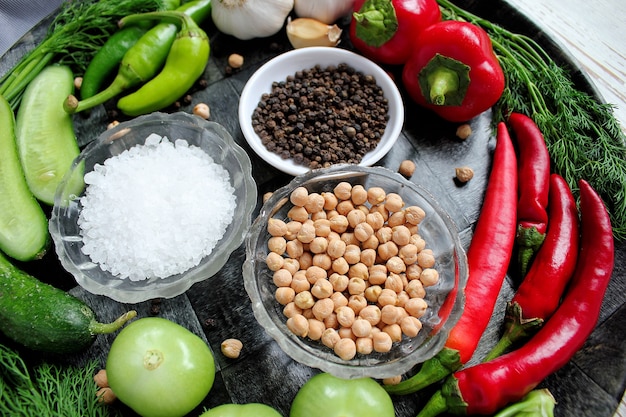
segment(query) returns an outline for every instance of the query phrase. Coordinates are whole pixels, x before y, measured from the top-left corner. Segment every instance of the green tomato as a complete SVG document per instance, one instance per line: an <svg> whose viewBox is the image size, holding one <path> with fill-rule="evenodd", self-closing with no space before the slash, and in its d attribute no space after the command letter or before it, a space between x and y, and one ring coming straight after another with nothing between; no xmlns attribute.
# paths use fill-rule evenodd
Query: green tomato
<svg viewBox="0 0 626 417"><path fill-rule="evenodd" d="M215 376L214 358L207 344L199 337L180 325L163 318L151 317L137 320L122 329L111 345L106 364L107 377L111 389L119 399L143 417L176 417L185 415L201 403L212 387Z"/></svg>
<svg viewBox="0 0 626 417"><path fill-rule="evenodd" d="M293 401L290 412L290 417L394 417L395 413L393 403L389 395L377 382L370 378L364 378L349 380L341 379L326 373L321 373L314 376L301 387Z"/></svg>
<svg viewBox="0 0 626 417"><path fill-rule="evenodd" d="M200 417L282 417L281 414L271 407L267 405L259 403L251 403L247 404L225 404L211 409L203 413Z"/></svg>

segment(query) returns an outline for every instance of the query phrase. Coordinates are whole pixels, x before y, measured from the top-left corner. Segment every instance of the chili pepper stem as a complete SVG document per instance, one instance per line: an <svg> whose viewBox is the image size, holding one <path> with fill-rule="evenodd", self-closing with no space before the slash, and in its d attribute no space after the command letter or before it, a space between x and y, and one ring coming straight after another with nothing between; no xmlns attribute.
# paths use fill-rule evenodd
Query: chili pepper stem
<svg viewBox="0 0 626 417"><path fill-rule="evenodd" d="M433 417L441 414L445 412L449 409L446 399L443 395L441 391L439 390L432 396L424 407L419 413L416 417Z"/></svg>
<svg viewBox="0 0 626 417"><path fill-rule="evenodd" d="M115 97L132 86L127 77L117 76L109 86L97 94L80 101L73 95L68 96L68 97L63 104L63 107L66 112L71 114L90 109L107 101Z"/></svg>
<svg viewBox="0 0 626 417"><path fill-rule="evenodd" d="M433 357L423 363L418 373L396 385L385 385L384 388L389 394L400 395L410 394L418 391L436 382L440 381L458 369L462 366L458 350L445 347Z"/></svg>
<svg viewBox="0 0 626 417"><path fill-rule="evenodd" d="M517 233L516 240L518 244L518 259L521 276L524 277L528 270L529 265L533 256L540 248L545 238L545 233L541 233L534 227L526 227L519 225Z"/></svg>
<svg viewBox="0 0 626 417"><path fill-rule="evenodd" d="M543 325L544 320L540 318L535 318L527 319L523 318L523 312L521 306L516 302L511 302L507 306L504 329L504 333L498 342L484 358L482 362L486 362L504 354L515 343L529 337L535 333L537 329Z"/></svg>

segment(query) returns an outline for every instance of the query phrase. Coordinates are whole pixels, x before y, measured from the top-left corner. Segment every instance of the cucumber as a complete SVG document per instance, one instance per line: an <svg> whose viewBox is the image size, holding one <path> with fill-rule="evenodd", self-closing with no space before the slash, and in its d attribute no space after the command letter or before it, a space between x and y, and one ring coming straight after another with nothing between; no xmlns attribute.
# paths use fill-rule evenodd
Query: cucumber
<svg viewBox="0 0 626 417"><path fill-rule="evenodd" d="M42 258L48 248L49 238L47 218L41 206L31 192L26 182L17 152L15 133L15 118L8 102L0 94L0 249L9 256L20 261L25 261Z"/></svg>
<svg viewBox="0 0 626 417"><path fill-rule="evenodd" d="M41 281L16 267L4 256L0 252L0 332L12 340L32 350L58 354L76 353L89 347L94 341L98 334L112 333L120 328L129 320L136 316L136 311L132 310L124 314L112 323L104 324L97 321L94 311L82 301L68 293Z"/></svg>
<svg viewBox="0 0 626 417"><path fill-rule="evenodd" d="M68 66L60 65L52 65L47 67L32 80L26 89L16 116L16 132L18 151L28 186L35 197L45 204L53 205L55 192L59 183L79 153L79 149L73 127L71 116L64 111L63 103L67 96L73 93L74 87L73 73Z"/></svg>

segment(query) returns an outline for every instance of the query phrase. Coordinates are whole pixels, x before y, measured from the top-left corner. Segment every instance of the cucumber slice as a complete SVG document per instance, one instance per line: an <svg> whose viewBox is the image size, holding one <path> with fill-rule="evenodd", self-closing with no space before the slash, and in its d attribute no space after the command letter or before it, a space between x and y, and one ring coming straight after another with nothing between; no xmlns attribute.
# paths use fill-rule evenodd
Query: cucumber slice
<svg viewBox="0 0 626 417"><path fill-rule="evenodd" d="M0 94L0 250L9 256L20 261L26 261L39 258L43 256L48 246L49 239L47 218L41 206L28 188L19 159L15 139L15 122L14 115L7 101Z"/></svg>
<svg viewBox="0 0 626 417"><path fill-rule="evenodd" d="M63 103L67 96L73 93L74 85L73 74L69 67L61 65L52 65L47 67L33 79L26 89L16 117L16 132L18 152L27 183L34 196L42 202L49 205L53 205L56 190L64 175L70 168L73 161L80 153L73 127L71 116L64 111Z"/></svg>

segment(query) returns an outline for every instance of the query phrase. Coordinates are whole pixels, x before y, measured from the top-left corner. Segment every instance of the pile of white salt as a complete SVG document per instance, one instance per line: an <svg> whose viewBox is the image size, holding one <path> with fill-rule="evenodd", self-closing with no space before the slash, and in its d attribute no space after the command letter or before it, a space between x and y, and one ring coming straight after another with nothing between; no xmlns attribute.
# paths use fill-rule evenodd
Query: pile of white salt
<svg viewBox="0 0 626 417"><path fill-rule="evenodd" d="M82 251L103 269L118 277L136 281L155 277L163 278L182 273L199 264L202 259L211 253L233 219L236 201L228 172L200 148L180 139L171 142L167 138L152 133L146 140L144 145L134 147L95 166L93 170L85 175L86 193L81 199L82 209L78 220L84 245Z"/></svg>

